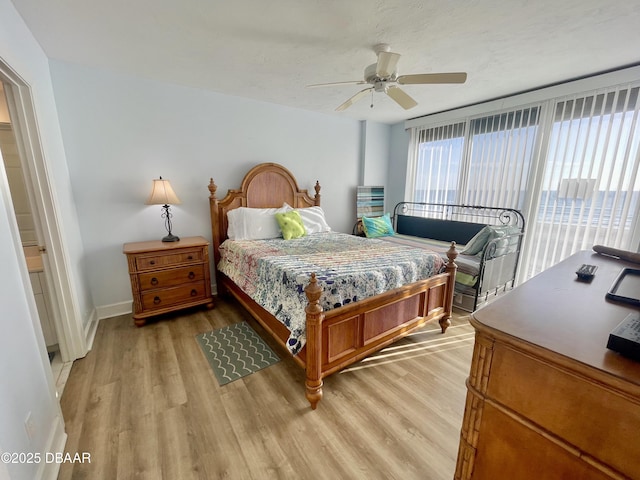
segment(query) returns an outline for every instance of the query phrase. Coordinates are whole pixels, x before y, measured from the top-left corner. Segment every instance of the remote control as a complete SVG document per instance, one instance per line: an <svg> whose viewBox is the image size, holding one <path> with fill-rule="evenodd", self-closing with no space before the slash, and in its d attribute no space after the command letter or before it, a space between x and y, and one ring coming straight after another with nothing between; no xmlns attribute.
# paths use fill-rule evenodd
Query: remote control
<svg viewBox="0 0 640 480"><path fill-rule="evenodd" d="M595 265L584 264L579 267L576 273L579 280L589 281L593 278L598 267Z"/></svg>

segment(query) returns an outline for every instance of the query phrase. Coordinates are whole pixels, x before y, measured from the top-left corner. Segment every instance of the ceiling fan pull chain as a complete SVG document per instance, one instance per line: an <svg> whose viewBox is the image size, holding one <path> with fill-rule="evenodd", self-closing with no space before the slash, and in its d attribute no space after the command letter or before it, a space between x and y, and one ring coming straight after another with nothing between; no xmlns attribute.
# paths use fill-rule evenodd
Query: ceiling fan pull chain
<svg viewBox="0 0 640 480"><path fill-rule="evenodd" d="M371 103L370 108L374 108L374 92L372 88L371 93Z"/></svg>

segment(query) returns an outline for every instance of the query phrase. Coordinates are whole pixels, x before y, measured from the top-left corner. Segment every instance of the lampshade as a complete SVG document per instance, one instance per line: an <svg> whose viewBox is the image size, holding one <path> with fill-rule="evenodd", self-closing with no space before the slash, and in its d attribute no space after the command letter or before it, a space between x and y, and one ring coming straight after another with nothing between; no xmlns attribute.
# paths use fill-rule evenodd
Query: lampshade
<svg viewBox="0 0 640 480"><path fill-rule="evenodd" d="M165 180L161 177L158 179L154 179L153 182L152 192L146 202L147 205L176 205L181 203L171 186L169 180Z"/></svg>

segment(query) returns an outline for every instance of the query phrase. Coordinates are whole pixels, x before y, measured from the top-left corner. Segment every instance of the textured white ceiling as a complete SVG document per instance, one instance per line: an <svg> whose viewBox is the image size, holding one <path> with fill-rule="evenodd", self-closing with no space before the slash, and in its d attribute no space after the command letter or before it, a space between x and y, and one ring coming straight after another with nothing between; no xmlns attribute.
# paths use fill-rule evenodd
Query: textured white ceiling
<svg viewBox="0 0 640 480"><path fill-rule="evenodd" d="M640 0L237 0L224 2L217 0L12 0L15 6L50 58L283 105L347 117L389 123L465 105L640 62ZM368 96L342 113L333 109L364 87L358 85L316 89L304 88L308 84L362 79L364 67L376 61L373 45L388 42L392 51L402 54L398 67L400 74L468 71L468 81L461 85L412 85L403 87L420 105L405 111L382 93L375 94L373 109Z"/></svg>

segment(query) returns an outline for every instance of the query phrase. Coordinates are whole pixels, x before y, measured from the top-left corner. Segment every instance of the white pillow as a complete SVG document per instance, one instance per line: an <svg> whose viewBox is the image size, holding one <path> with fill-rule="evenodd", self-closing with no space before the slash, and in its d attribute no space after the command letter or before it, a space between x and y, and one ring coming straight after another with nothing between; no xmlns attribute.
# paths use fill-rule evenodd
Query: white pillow
<svg viewBox="0 0 640 480"><path fill-rule="evenodd" d="M227 235L230 240L253 240L278 238L282 236L279 226L275 217L275 213L286 211L283 208L255 208L239 207L228 212L227 215L228 222Z"/></svg>
<svg viewBox="0 0 640 480"><path fill-rule="evenodd" d="M307 235L315 233L330 232L331 228L326 221L323 209L319 206L315 206L313 207L301 208L297 209L302 219ZM285 203L282 208L289 211L294 209L292 207Z"/></svg>

